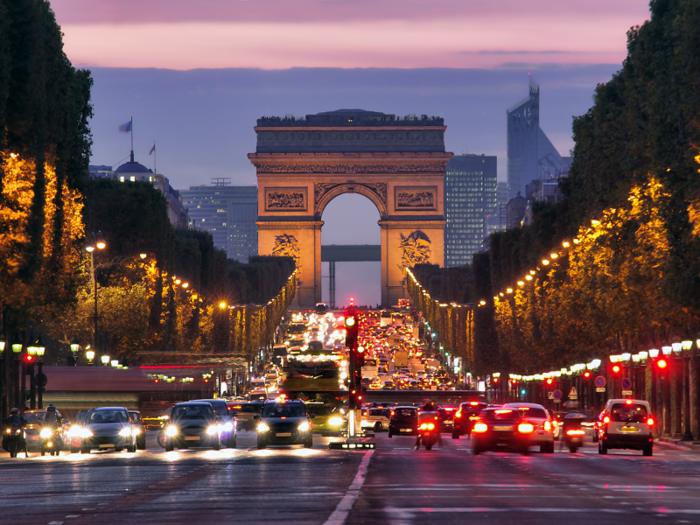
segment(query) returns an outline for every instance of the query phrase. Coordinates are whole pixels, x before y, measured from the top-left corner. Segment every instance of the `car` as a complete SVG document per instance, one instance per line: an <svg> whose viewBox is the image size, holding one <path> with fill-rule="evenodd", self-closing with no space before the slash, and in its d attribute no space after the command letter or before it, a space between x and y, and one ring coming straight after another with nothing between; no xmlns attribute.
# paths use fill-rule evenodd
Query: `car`
<svg viewBox="0 0 700 525"><path fill-rule="evenodd" d="M598 445L600 454L607 454L609 449L623 449L642 450L644 456L652 456L654 440L652 430L655 422L651 414L650 404L646 401L633 399L608 399L602 414L602 421L598 430L599 434Z"/></svg>
<svg viewBox="0 0 700 525"><path fill-rule="evenodd" d="M522 416L524 411L513 408L500 407L502 408L487 408L482 410L473 426L472 433L472 451L475 456L484 452L504 450L517 451L523 454L527 454L533 442L533 435L535 431L535 424L528 421Z"/></svg>
<svg viewBox="0 0 700 525"><path fill-rule="evenodd" d="M227 402L222 399L199 399L192 402L206 402L211 404L221 428L220 439L223 446L230 448L236 448L237 444L237 423L232 415Z"/></svg>
<svg viewBox="0 0 700 525"><path fill-rule="evenodd" d="M281 399L265 402L261 414L255 417L258 422L257 429L257 449L263 449L271 445L293 445L300 444L309 449L313 446L313 426L311 420L316 416L312 414L307 414L306 407L303 401Z"/></svg>
<svg viewBox="0 0 700 525"><path fill-rule="evenodd" d="M143 423L140 411L136 411L128 410L134 432L136 436L136 444L138 450L146 450L146 430Z"/></svg>
<svg viewBox="0 0 700 525"><path fill-rule="evenodd" d="M387 430L389 429L391 414L391 410L388 408L378 408L372 407L368 409L367 413L363 418L361 422L361 428L370 428L377 432Z"/></svg>
<svg viewBox="0 0 700 525"><path fill-rule="evenodd" d="M171 451L175 448L186 449L191 446L202 447L209 447L219 451L221 447L220 436L220 426L213 408L209 402L187 402L175 404L168 424L165 428L165 451Z"/></svg>
<svg viewBox="0 0 700 525"><path fill-rule="evenodd" d="M465 435L469 437L471 434L474 423L478 420L480 412L488 406L485 402L477 401L462 402L454 416L454 422L452 430L452 435L453 439L459 439L460 436Z"/></svg>
<svg viewBox="0 0 700 525"><path fill-rule="evenodd" d="M228 404L230 411L236 414L235 418L237 422L237 427L241 430L254 430L256 425L255 416L261 413L263 406L263 402L235 402Z"/></svg>
<svg viewBox="0 0 700 525"><path fill-rule="evenodd" d="M532 424L534 428L533 432L528 435L530 445L539 446L542 453L554 453L554 427L551 416L544 406L534 403L507 403L502 406L503 409L513 409L518 411L524 421Z"/></svg>
<svg viewBox="0 0 700 525"><path fill-rule="evenodd" d="M449 405L445 406L440 406L437 411L438 415L438 428L440 432L452 432L454 424L454 417L456 413L457 409L456 407Z"/></svg>
<svg viewBox="0 0 700 525"><path fill-rule="evenodd" d="M396 406L391 411L391 416L388 431L388 437L390 438L395 435L418 435L418 415L419 411L417 407L413 406Z"/></svg>
<svg viewBox="0 0 700 525"><path fill-rule="evenodd" d="M90 453L92 449L103 450L113 448L118 452L124 449L132 453L137 451L136 438L127 409L123 407L103 407L92 409L86 414L82 431L80 453Z"/></svg>

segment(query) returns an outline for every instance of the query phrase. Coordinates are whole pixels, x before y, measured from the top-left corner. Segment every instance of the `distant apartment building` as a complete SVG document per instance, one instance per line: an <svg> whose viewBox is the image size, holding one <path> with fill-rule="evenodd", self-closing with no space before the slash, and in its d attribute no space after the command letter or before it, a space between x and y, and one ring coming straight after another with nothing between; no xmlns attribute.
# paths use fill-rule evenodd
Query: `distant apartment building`
<svg viewBox="0 0 700 525"><path fill-rule="evenodd" d="M211 233L216 247L225 251L228 258L246 262L250 256L257 255L258 243L256 222L258 217L257 200L257 186L230 186L230 179L218 178L212 180L212 185L191 186L187 189L179 190L185 204L189 210L189 215L196 228Z"/></svg>
<svg viewBox="0 0 700 525"><path fill-rule="evenodd" d="M445 181L445 267L451 267L471 264L473 255L482 249L484 238L488 233L492 222L497 225L498 208L497 199L497 157L481 155L463 155L454 157L447 163Z"/></svg>
<svg viewBox="0 0 700 525"><path fill-rule="evenodd" d="M508 195L510 200L519 194L525 195L527 185L536 180L555 181L562 177L567 176L569 167L571 163L571 157L562 157L540 127L540 87L530 77L529 93L528 97L507 110L507 117Z"/></svg>

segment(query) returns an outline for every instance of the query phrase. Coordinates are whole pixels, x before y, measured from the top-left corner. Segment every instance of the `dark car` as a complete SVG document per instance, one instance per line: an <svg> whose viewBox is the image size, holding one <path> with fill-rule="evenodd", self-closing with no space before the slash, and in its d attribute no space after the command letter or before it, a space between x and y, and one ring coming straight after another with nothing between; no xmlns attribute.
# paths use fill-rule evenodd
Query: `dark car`
<svg viewBox="0 0 700 525"><path fill-rule="evenodd" d="M257 430L257 449L263 449L270 445L290 445L301 444L307 448L311 448L313 444L313 427L311 421L315 416L314 414L307 415L305 404L299 400L290 401L281 399L274 401L269 401L264 404L261 416L255 416L258 421Z"/></svg>
<svg viewBox="0 0 700 525"><path fill-rule="evenodd" d="M532 442L532 436L535 430L534 424L523 419L520 411L512 408L487 408L482 411L472 430L472 449L474 456L486 451L507 450L516 451L526 454Z"/></svg>
<svg viewBox="0 0 700 525"><path fill-rule="evenodd" d="M440 432L452 432L454 425L454 418L456 413L458 409L455 406L440 406L437 411L438 413L438 428Z"/></svg>
<svg viewBox="0 0 700 525"><path fill-rule="evenodd" d="M47 413L45 409L31 410L24 412L23 417L27 422L24 428L26 441L28 450L39 450L41 439L40 433L44 427L44 419ZM64 448L66 443L71 443L68 434L69 422L62 417L60 412L57 409L56 415L59 422L57 447L60 451Z"/></svg>
<svg viewBox="0 0 700 525"><path fill-rule="evenodd" d="M165 451L171 451L175 448L186 449L191 446L200 447L211 447L215 450L220 450L220 428L212 405L207 402L191 403L179 403L174 407L168 424L165 428Z"/></svg>
<svg viewBox="0 0 700 525"><path fill-rule="evenodd" d="M257 423L254 418L262 412L264 402L236 402L227 404L231 412L236 414L235 418L237 422L237 425L240 430L254 430Z"/></svg>
<svg viewBox="0 0 700 525"><path fill-rule="evenodd" d="M89 453L93 448L102 450L112 448L118 451L125 449L129 452L136 452L136 439L127 409L123 407L104 407L90 410L86 416L83 426L81 445L81 453Z"/></svg>
<svg viewBox="0 0 700 525"><path fill-rule="evenodd" d="M138 450L146 450L146 429L143 424L143 420L139 411L131 411L130 409L129 414L131 420L133 431L136 436L136 442Z"/></svg>
<svg viewBox="0 0 700 525"><path fill-rule="evenodd" d="M471 401L467 402L461 403L454 417L454 423L452 431L452 438L457 439L463 435L470 435L475 421L478 420L479 415L482 410L487 407L486 403L478 401Z"/></svg>
<svg viewBox="0 0 700 525"><path fill-rule="evenodd" d="M71 453L76 453L80 452L81 443L84 429L82 428L89 410L81 410L76 416L68 431L68 435Z"/></svg>
<svg viewBox="0 0 700 525"><path fill-rule="evenodd" d="M226 400L222 399L199 399L192 402L206 402L212 405L216 416L220 426L220 440L222 445L229 448L236 448L237 444L237 424L232 414L235 411L231 411Z"/></svg>
<svg viewBox="0 0 700 525"><path fill-rule="evenodd" d="M417 407L411 406L399 406L393 408L391 417L389 422L388 437L390 438L395 435L418 435L418 414L419 412Z"/></svg>

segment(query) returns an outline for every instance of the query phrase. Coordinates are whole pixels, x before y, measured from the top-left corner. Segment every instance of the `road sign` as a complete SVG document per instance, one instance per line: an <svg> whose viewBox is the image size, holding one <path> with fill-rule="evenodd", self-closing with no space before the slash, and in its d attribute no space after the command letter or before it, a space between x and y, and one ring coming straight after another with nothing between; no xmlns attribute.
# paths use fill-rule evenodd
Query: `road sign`
<svg viewBox="0 0 700 525"><path fill-rule="evenodd" d="M554 392L550 391L549 393L548 391L548 400L553 400L554 398Z"/></svg>
<svg viewBox="0 0 700 525"><path fill-rule="evenodd" d="M595 380L595 383L596 387L601 388L605 387L606 385L606 378L603 376L597 376Z"/></svg>
<svg viewBox="0 0 700 525"><path fill-rule="evenodd" d="M605 392L606 390L606 388L604 387L597 387L596 390L596 392Z"/></svg>
<svg viewBox="0 0 700 525"><path fill-rule="evenodd" d="M575 387L572 387L569 393L568 398L571 400L577 400L577 392Z"/></svg>
<svg viewBox="0 0 700 525"><path fill-rule="evenodd" d="M622 390L622 395L630 395L630 397L633 393L633 391L631 390Z"/></svg>
<svg viewBox="0 0 700 525"><path fill-rule="evenodd" d="M632 384L630 379L628 378L624 378L621 382L621 387L623 391L627 391L631 390Z"/></svg>
<svg viewBox="0 0 700 525"><path fill-rule="evenodd" d="M552 393L555 400L559 400L561 399L563 394L562 394L561 390L556 390Z"/></svg>

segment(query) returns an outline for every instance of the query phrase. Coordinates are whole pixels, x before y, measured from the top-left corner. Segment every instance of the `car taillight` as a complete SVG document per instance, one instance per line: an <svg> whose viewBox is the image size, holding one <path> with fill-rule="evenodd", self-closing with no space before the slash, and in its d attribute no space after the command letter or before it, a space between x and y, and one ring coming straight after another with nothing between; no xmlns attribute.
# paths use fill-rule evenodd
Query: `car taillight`
<svg viewBox="0 0 700 525"><path fill-rule="evenodd" d="M583 430L569 430L565 433L570 436L585 435L585 431Z"/></svg>
<svg viewBox="0 0 700 525"><path fill-rule="evenodd" d="M435 429L435 425L432 423L424 423L420 425L419 429L422 430L433 430Z"/></svg>
<svg viewBox="0 0 700 525"><path fill-rule="evenodd" d="M459 412L456 412L454 417L457 418L461 418L462 416L462 415L461 411L457 411Z"/></svg>
<svg viewBox="0 0 700 525"><path fill-rule="evenodd" d="M655 425L653 424L655 423L653 418L648 418L647 423L647 425L651 426Z"/></svg>
<svg viewBox="0 0 700 525"><path fill-rule="evenodd" d="M488 430L488 426L484 423L475 423L473 428L473 432L478 433L483 433L487 431Z"/></svg>
<svg viewBox="0 0 700 525"><path fill-rule="evenodd" d="M534 431L534 427L535 426L530 423L520 423L518 426L518 432L523 433L530 433Z"/></svg>
<svg viewBox="0 0 700 525"><path fill-rule="evenodd" d="M605 416L603 420L603 424L604 423L606 424L610 422L610 418L607 416Z"/></svg>
<svg viewBox="0 0 700 525"><path fill-rule="evenodd" d="M543 426L544 430L550 431L552 427L550 422L546 420Z"/></svg>

